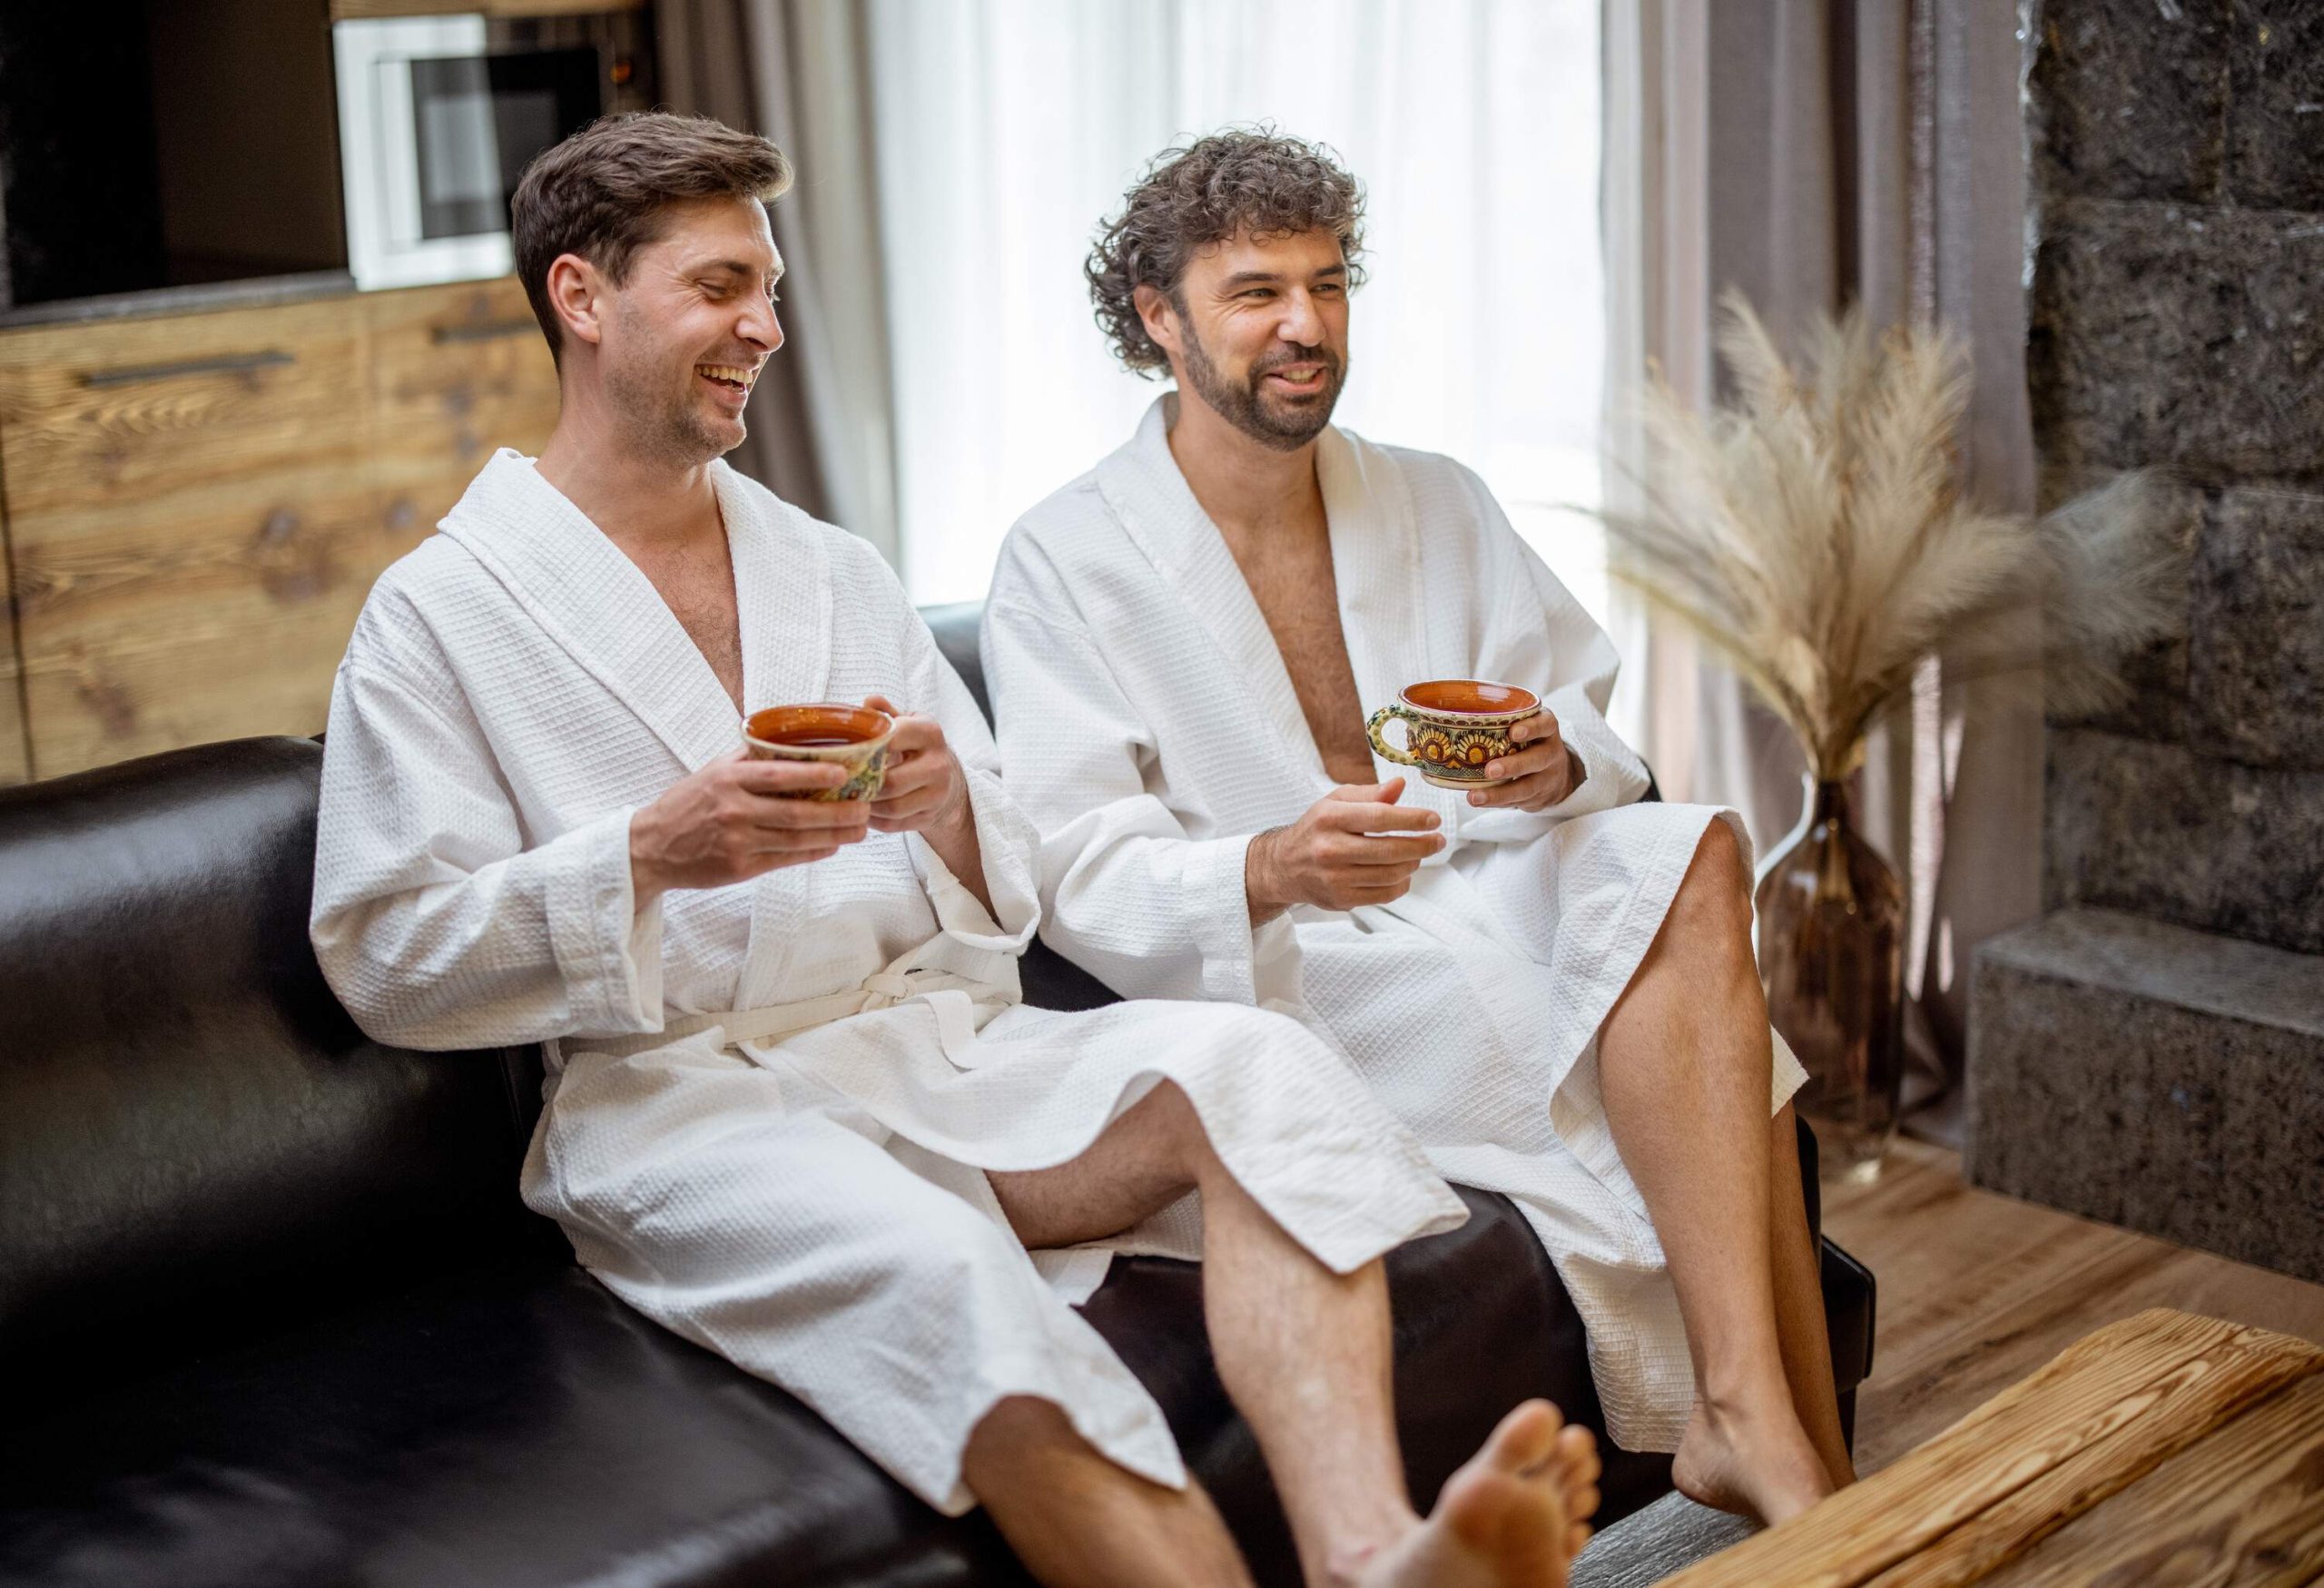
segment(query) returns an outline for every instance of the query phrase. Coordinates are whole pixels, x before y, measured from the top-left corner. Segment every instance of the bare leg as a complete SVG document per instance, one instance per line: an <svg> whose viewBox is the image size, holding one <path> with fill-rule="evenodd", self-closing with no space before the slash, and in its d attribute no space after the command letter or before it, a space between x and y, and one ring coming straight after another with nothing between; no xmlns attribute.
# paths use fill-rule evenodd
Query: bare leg
<svg viewBox="0 0 2324 1588"><path fill-rule="evenodd" d="M1820 1257L1807 1222L1794 1110L1788 1103L1776 1116L1771 1129L1772 1179L1772 1267L1781 1351L1795 1408L1836 1486L1845 1487L1856 1479L1841 1426L1821 1288Z"/></svg>
<svg viewBox="0 0 2324 1588"><path fill-rule="evenodd" d="M999 1403L974 1430L964 1456L963 1475L1029 1572L1048 1588L1249 1588L1251 1578L1213 1503L1197 1484L1177 1492L1150 1482L1106 1458L1076 1433L1061 1410L1047 1401L1012 1396Z"/></svg>
<svg viewBox="0 0 2324 1588"><path fill-rule="evenodd" d="M1655 942L1600 1031L1601 1094L1617 1146L1652 1218L1670 1267L1695 1370L1697 1406L1673 1465L1678 1486L1698 1501L1779 1523L1831 1492L1835 1482L1795 1408L1777 1318L1772 1200L1776 1180L1768 1120L1772 1050L1764 1001L1750 948L1748 879L1729 828L1715 821L1703 839Z"/></svg>
<svg viewBox="0 0 2324 1588"><path fill-rule="evenodd" d="M1413 1514L1404 1486L1393 1419L1390 1324L1384 1277L1378 1262L1335 1276L1291 1238L1224 1168L1186 1094L1166 1083L1129 1111L1084 1157L1053 1169L990 1177L1006 1211L1027 1247L1068 1244L1118 1232L1196 1188L1203 1194L1205 1319L1224 1384L1255 1431L1285 1504L1309 1583L1555 1585L1594 1505L1597 1462L1585 1430L1561 1430L1553 1409L1534 1402L1518 1410L1472 1463L1426 1524ZM1085 1533L1087 1523L1068 1507L1049 1519ZM1047 1544L1019 1548L1031 1563ZM994 1513L1015 1544L1009 1519Z"/></svg>

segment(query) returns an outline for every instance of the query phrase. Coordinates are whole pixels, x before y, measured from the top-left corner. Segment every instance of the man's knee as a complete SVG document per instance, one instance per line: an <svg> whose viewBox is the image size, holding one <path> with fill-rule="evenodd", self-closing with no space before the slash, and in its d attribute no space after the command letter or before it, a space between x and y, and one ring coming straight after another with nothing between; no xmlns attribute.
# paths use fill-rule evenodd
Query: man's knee
<svg viewBox="0 0 2324 1588"><path fill-rule="evenodd" d="M1175 1081L1163 1080L1125 1115L1124 1121L1167 1161L1182 1169L1190 1182L1197 1182L1216 1158L1206 1126L1189 1097Z"/></svg>
<svg viewBox="0 0 2324 1588"><path fill-rule="evenodd" d="M966 1443L963 1464L965 1479L974 1491L980 1472L990 1479L1043 1455L1062 1451L1083 1443L1060 1408L1054 1402L1033 1395L1012 1395L998 1399L976 1424Z"/></svg>
<svg viewBox="0 0 2324 1588"><path fill-rule="evenodd" d="M1699 843L1672 908L1672 916L1720 936L1748 935L1751 918L1752 880L1739 843L1726 819L1713 819Z"/></svg>

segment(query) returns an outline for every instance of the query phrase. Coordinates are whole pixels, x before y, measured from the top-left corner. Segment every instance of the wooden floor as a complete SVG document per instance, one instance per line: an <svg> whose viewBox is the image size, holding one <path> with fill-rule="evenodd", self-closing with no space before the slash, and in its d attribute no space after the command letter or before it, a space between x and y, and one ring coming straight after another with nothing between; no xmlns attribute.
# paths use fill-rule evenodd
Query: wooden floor
<svg viewBox="0 0 2324 1588"><path fill-rule="evenodd" d="M1873 1270L1878 1285L1875 1371L1857 1399L1858 1471L1876 1472L2043 1365L2082 1335L2149 1307L2164 1306L2265 1327L2324 1345L2324 1287L1971 1188L1961 1178L1957 1153L1904 1139L1897 1143L1879 1179L1867 1187L1826 1187L1825 1230Z"/></svg>

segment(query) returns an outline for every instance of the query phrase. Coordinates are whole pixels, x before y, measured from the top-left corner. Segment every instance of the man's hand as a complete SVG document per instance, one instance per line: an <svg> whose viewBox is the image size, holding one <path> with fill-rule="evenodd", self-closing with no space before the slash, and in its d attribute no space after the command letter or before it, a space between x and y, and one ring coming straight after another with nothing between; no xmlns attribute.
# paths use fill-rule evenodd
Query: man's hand
<svg viewBox="0 0 2324 1588"><path fill-rule="evenodd" d="M1379 784L1338 786L1290 825L1260 833L1247 847L1246 863L1246 897L1255 926L1300 902L1336 911L1392 902L1404 894L1420 863L1444 846L1435 812L1396 805L1405 784L1401 777Z"/></svg>
<svg viewBox="0 0 2324 1588"><path fill-rule="evenodd" d="M1532 814L1565 800L1584 780L1585 770L1580 757L1564 742L1555 715L1545 708L1511 726L1510 738L1520 747L1487 764L1483 770L1488 777L1510 780L1491 787L1472 791L1467 797L1472 806L1516 809Z"/></svg>
<svg viewBox="0 0 2324 1588"><path fill-rule="evenodd" d="M746 881L778 868L817 861L866 836L872 807L866 801L821 802L785 796L836 787L845 782L844 770L833 764L753 760L739 748L678 782L631 818L630 853L635 902L639 909L669 889L716 887Z"/></svg>
<svg viewBox="0 0 2324 1588"><path fill-rule="evenodd" d="M931 715L900 713L884 696L874 695L864 699L865 706L891 715L895 723L881 790L871 804L871 827L883 833L899 833L957 827L972 822L965 774L947 744L940 723Z"/></svg>

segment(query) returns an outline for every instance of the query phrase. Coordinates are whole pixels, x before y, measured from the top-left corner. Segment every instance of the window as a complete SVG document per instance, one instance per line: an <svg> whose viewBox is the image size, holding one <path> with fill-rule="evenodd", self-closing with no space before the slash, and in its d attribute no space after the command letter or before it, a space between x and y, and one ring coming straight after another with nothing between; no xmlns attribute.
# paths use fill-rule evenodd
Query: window
<svg viewBox="0 0 2324 1588"><path fill-rule="evenodd" d="M1599 218L1600 56L1598 0L1354 0L1293 5L1246 0L874 0L872 39L883 237L897 425L902 575L917 601L980 597L1002 536L1019 515L1123 443L1167 382L1144 381L1114 365L1095 326L1079 269L1098 225L1154 153L1223 124L1259 121L1334 147L1368 189L1368 283L1354 299L1349 379L1335 420L1376 440L1450 453L1483 475L1520 528L1602 623L1607 597L1598 532L1556 504L1596 504L1604 337Z"/></svg>

